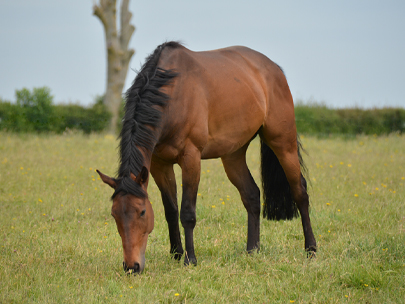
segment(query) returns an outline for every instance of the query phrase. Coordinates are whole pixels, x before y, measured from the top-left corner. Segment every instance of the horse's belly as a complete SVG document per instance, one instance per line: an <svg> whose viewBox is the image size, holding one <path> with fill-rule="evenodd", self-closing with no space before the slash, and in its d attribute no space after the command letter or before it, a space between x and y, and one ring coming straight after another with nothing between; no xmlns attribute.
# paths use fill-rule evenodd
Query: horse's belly
<svg viewBox="0 0 405 304"><path fill-rule="evenodd" d="M201 159L209 159L222 157L233 153L241 148L250 142L255 136L256 132L247 132L241 136L241 134L236 135L232 136L231 135L227 136L214 138L210 138L201 153Z"/></svg>
<svg viewBox="0 0 405 304"><path fill-rule="evenodd" d="M251 141L263 124L264 120L264 110L262 106L259 102L242 102L235 98L233 103L222 107L222 110L216 110L214 113L210 112L208 126L208 135L207 142L202 152L202 158L216 158L231 154L244 146ZM253 96L250 100L254 100Z"/></svg>
<svg viewBox="0 0 405 304"><path fill-rule="evenodd" d="M243 144L236 143L220 142L221 143L213 142L209 142L205 148L203 150L201 154L201 158L204 159L210 159L217 158L221 157L225 155L232 154L233 152L238 150L239 148L243 146Z"/></svg>

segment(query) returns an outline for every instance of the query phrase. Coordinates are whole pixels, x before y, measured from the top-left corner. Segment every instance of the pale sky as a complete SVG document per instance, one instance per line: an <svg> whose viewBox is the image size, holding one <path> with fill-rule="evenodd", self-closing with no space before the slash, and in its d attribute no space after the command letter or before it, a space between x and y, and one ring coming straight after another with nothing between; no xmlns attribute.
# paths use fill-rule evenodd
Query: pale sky
<svg viewBox="0 0 405 304"><path fill-rule="evenodd" d="M131 62L124 91L129 87L145 58L158 45L167 40L179 40L192 50L207 50L236 45L244 45L263 53L282 67L287 77L293 97L305 101L314 100L333 107L405 107L405 1L342 0L332 1L214 0L195 1L187 0L131 0L130 9L133 14L132 23L137 27L129 45L136 50ZM15 101L15 89L49 86L56 102L91 104L95 96L104 93L106 74L106 55L103 29L101 23L92 13L93 0L0 0L0 98Z"/></svg>

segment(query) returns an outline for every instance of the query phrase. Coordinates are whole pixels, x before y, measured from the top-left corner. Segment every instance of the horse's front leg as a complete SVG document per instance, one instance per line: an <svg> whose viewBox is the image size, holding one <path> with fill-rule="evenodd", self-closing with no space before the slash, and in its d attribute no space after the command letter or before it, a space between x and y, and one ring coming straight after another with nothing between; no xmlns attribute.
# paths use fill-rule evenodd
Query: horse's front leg
<svg viewBox="0 0 405 304"><path fill-rule="evenodd" d="M162 200L164 207L166 220L168 224L169 234L171 247L170 252L176 260L180 260L183 254L183 249L180 235L179 224L179 216L177 200L177 191L175 175L173 168L173 164L167 163L157 159L153 159L151 167L151 173L161 193Z"/></svg>
<svg viewBox="0 0 405 304"><path fill-rule="evenodd" d="M181 222L184 228L185 236L186 255L185 256L184 264L187 265L191 263L197 266L197 260L195 255L193 237L193 231L196 224L196 200L200 178L201 164L201 153L196 149L192 149L189 151L185 152L179 161L179 164L182 169L182 182L183 190L180 217Z"/></svg>

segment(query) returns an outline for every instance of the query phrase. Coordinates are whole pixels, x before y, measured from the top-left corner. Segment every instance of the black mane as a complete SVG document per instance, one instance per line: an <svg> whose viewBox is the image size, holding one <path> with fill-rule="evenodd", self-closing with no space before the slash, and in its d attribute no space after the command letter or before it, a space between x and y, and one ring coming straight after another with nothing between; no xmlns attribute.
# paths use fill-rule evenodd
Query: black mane
<svg viewBox="0 0 405 304"><path fill-rule="evenodd" d="M125 111L122 128L119 138L120 163L118 171L118 186L114 192L113 197L120 191L132 194L138 197L146 197L147 195L139 185L130 178L132 172L136 177L144 165L144 158L139 148L149 151L153 150L155 145L158 140L152 130L159 126L162 113L157 107L164 107L170 97L166 94L160 91L161 87L170 83L171 80L179 74L171 70L166 70L158 67L159 58L164 48L169 47L176 48L181 45L176 42L167 42L158 46L153 53L149 55L133 83L126 93Z"/></svg>

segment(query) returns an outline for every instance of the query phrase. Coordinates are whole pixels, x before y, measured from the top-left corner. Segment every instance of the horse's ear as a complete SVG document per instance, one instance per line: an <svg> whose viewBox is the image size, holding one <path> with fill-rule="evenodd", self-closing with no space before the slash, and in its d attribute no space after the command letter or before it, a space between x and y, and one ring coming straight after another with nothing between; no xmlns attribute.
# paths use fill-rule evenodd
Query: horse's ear
<svg viewBox="0 0 405 304"><path fill-rule="evenodd" d="M116 189L117 185L116 180L102 173L98 170L96 170L96 171L99 175L103 182L107 184L114 189Z"/></svg>
<svg viewBox="0 0 405 304"><path fill-rule="evenodd" d="M136 182L141 185L145 183L147 181L149 173L147 168L144 166L141 170L141 171L136 178L131 172L131 178Z"/></svg>

